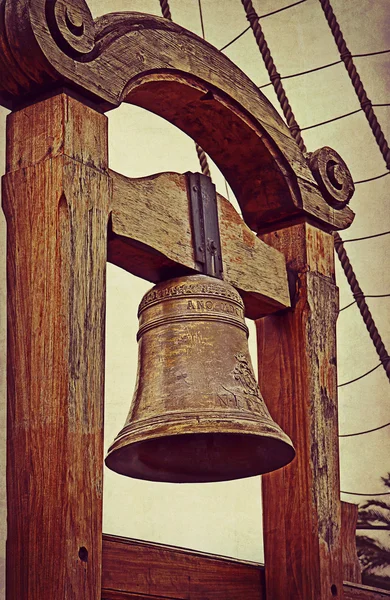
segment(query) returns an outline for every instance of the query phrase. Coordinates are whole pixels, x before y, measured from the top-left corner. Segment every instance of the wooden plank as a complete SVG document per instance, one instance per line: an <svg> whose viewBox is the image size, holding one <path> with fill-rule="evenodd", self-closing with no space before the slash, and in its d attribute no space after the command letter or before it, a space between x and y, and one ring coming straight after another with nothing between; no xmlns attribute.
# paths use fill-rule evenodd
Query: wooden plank
<svg viewBox="0 0 390 600"><path fill-rule="evenodd" d="M266 242L284 252L288 266L296 278L292 310L278 315L268 316L257 322L259 370L259 384L272 416L293 440L297 454L295 460L283 469L263 476L263 521L267 592L271 598L282 598L286 600L328 600L333 596L342 597L341 517L340 513L339 484L335 327L338 310L337 295L334 279L333 237L306 223L302 223L263 236Z"/></svg>
<svg viewBox="0 0 390 600"><path fill-rule="evenodd" d="M171 277L199 271L194 256L186 176L178 173L166 173L138 179L130 179L111 170L112 192L111 233L108 244L108 260L134 274L156 283ZM224 279L239 290L244 300L248 318L255 318L288 307L290 303L287 275L284 256L258 239L227 200L218 194L217 198L224 273Z"/></svg>
<svg viewBox="0 0 390 600"><path fill-rule="evenodd" d="M135 599L140 600L167 600L172 599L172 597L151 595L140 594L136 593L128 592L122 592L115 590L103 590L102 600L124 600L128 599L133 600Z"/></svg>
<svg viewBox="0 0 390 600"><path fill-rule="evenodd" d="M375 588L373 588L366 586L358 586L344 581L343 588L345 600L386 600L390 597L389 592ZM167 600L167 596L153 596L128 592L120 592L113 590L104 590L102 600L124 600L128 599L131 600L135 598L138 600ZM213 598L213 596L209 594L206 598ZM240 599L245 597L240 595Z"/></svg>
<svg viewBox="0 0 390 600"><path fill-rule="evenodd" d="M85 106L77 106L76 120L72 119L74 104L64 99L60 100L67 109L67 119L63 126L63 136L76 139L77 159L64 156L56 150L53 159L49 149L62 146L51 142L59 130L55 114L59 98L48 100L34 107L34 121L27 119L23 110L8 118L9 167L15 169L3 177L3 205L7 223L7 290L8 310L7 364L8 388L7 482L8 533L7 538L7 598L35 600L61 598L100 599L101 565L104 359L106 238L108 214L108 175L81 162L81 158L93 153L87 136L85 142L77 136L79 116L83 112L83 129L89 120L98 138L106 136L106 119ZM21 164L29 165L17 170L19 148ZM42 151L46 142L48 151Z"/></svg>
<svg viewBox="0 0 390 600"><path fill-rule="evenodd" d="M103 534L103 555L102 600L122 600L126 598L151 599L183 599L226 598L251 600L252 599L272 600L276 596L266 595L264 565L246 562L175 547ZM347 581L343 581L344 600L384 600L390 598L390 592ZM283 600L288 597L283 595Z"/></svg>
<svg viewBox="0 0 390 600"><path fill-rule="evenodd" d="M361 568L357 553L356 542L356 527L358 515L358 505L342 501L341 504L341 523L342 545L343 573L343 577L345 581L356 583L361 583L362 579Z"/></svg>
<svg viewBox="0 0 390 600"><path fill-rule="evenodd" d="M167 598L195 600L203 600L207 598L226 600L236 600L240 598L247 600L265 600L264 576L261 565L159 544L139 541L103 534L103 545L102 597L106 600L122 599L121 593L143 598Z"/></svg>
<svg viewBox="0 0 390 600"><path fill-rule="evenodd" d="M389 600L390 596L390 591L382 590L360 584L356 584L348 582L344 582L344 600Z"/></svg>

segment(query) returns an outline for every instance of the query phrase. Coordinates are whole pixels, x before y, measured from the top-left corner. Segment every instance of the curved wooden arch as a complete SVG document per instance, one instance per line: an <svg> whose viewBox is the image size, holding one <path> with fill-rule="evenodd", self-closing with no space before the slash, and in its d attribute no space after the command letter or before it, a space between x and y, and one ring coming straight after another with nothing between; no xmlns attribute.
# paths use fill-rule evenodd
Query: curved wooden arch
<svg viewBox="0 0 390 600"><path fill-rule="evenodd" d="M2 0L0 6L3 14L0 43L3 54L0 65L1 80L0 101L11 109L44 92L66 85L81 92L104 112L125 102L136 104L163 117L187 133L206 150L225 176L235 193L247 224L256 231L292 216L304 213L332 229L346 228L352 221L353 215L347 206L338 211L327 204L319 190L304 156L291 136L287 127L271 104L243 72L215 48L194 34L165 19L138 13L112 13L94 21L85 2L80 0L50 2L46 0L22 1Z"/></svg>

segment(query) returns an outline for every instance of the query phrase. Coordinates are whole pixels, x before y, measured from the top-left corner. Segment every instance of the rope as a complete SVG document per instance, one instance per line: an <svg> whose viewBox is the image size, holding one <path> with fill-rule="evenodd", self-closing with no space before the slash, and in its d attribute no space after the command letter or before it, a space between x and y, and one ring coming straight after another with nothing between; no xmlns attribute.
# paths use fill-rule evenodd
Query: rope
<svg viewBox="0 0 390 600"><path fill-rule="evenodd" d="M387 427L390 426L390 422L372 429L367 430L359 432L347 434L340 434L339 437L341 438L352 437L361 435L377 431Z"/></svg>
<svg viewBox="0 0 390 600"><path fill-rule="evenodd" d="M261 19L271 16L293 7L306 1L307 0L300 0L284 7L259 16L258 18ZM229 42L221 48L220 47L220 51L223 51L243 36L251 27L252 26L249 26L245 29L239 34Z"/></svg>
<svg viewBox="0 0 390 600"><path fill-rule="evenodd" d="M373 181L381 178L388 175L390 172L390 171L386 171L386 172L381 174L381 175L376 176L366 179L354 182L355 184L359 184Z"/></svg>
<svg viewBox="0 0 390 600"><path fill-rule="evenodd" d="M341 63L343 61L339 60L331 63L300 72L284 76L281 76L282 81L283 80L297 77L312 73L318 71L322 70ZM269 83L268 83L263 85L259 86L259 89L262 89L268 87L273 84Z"/></svg>
<svg viewBox="0 0 390 600"><path fill-rule="evenodd" d="M372 131L386 164L387 169L390 169L390 149L374 112L371 102L368 98L360 77L357 71L351 54L347 46L329 0L319 0L338 49L342 61L343 61L362 108L365 114Z"/></svg>
<svg viewBox="0 0 390 600"><path fill-rule="evenodd" d="M342 64L343 60L339 60L321 66L312 68L304 71L295 73L281 77L282 80L287 79L293 78L301 76L325 69L326 69L339 64ZM367 57L381 54L390 53L390 49L368 53L360 54L352 54L351 57L353 58L358 57ZM259 86L259 89L262 89L271 85L271 82L263 85ZM383 106L380 104L376 104L373 106Z"/></svg>
<svg viewBox="0 0 390 600"><path fill-rule="evenodd" d="M380 363L368 371L361 375L353 379L338 385L337 387L339 388L353 383L359 380L360 380L373 372L381 366L381 363Z"/></svg>
<svg viewBox="0 0 390 600"><path fill-rule="evenodd" d="M356 529L359 530L385 530L389 531L390 530L390 526L382 525L384 526L369 525L358 523L357 524Z"/></svg>
<svg viewBox="0 0 390 600"><path fill-rule="evenodd" d="M282 84L280 75L277 71L272 57L266 41L259 21L259 17L253 7L252 0L241 0L245 10L247 18L253 31L256 41L262 56L270 78L287 122L289 128L301 151L306 153L306 147L300 133L300 129L293 113Z"/></svg>
<svg viewBox="0 0 390 600"><path fill-rule="evenodd" d="M340 493L352 495L361 496L379 496L390 495L390 492L378 493L358 493L347 491L342 491L341 489Z"/></svg>
<svg viewBox="0 0 390 600"><path fill-rule="evenodd" d="M202 174L207 176L211 178L211 176L207 158L206 154L199 144L195 144L197 154L200 164ZM172 21L172 16L170 11L169 2L168 0L159 0L162 13L163 17L171 21ZM204 34L203 19L201 9L200 0L198 0L199 4L201 23L203 36L204 38Z"/></svg>
<svg viewBox="0 0 390 600"><path fill-rule="evenodd" d="M354 297L358 306L364 322L371 338L373 342L378 355L387 375L390 381L390 358L373 319L364 297L364 295L360 287L347 254L344 247L343 242L339 234L336 232L333 234L334 238L335 249L340 261Z"/></svg>
<svg viewBox="0 0 390 600"><path fill-rule="evenodd" d="M160 0L160 5L163 17L171 21L172 21L172 17L171 14L168 0Z"/></svg>
<svg viewBox="0 0 390 600"><path fill-rule="evenodd" d="M359 285L346 252L341 238L338 233L334 233L335 248L364 322L379 356L381 363L366 373L357 378L339 385L338 387L342 387L360 379L372 372L382 364L390 381L390 359L365 300L364 295ZM300 134L300 130L293 113L271 55L259 22L259 18L253 7L252 0L241 0L245 10L247 18L252 28L257 43L284 114L291 131L301 150L305 152L306 148ZM365 94L364 89L359 78L361 106L367 115L367 108L372 111L372 107ZM355 81L358 76L354 67L352 59L343 39L340 46L341 60L345 59L343 52L347 52L350 61L348 65L352 64ZM327 8L328 14L331 10L329 0L319 0L322 6ZM331 21L333 29L339 27L332 11L333 17Z"/></svg>
<svg viewBox="0 0 390 600"><path fill-rule="evenodd" d="M204 27L203 14L202 9L201 0L198 0L198 6L200 19L202 34L203 39L205 39L205 31Z"/></svg>
<svg viewBox="0 0 390 600"><path fill-rule="evenodd" d="M361 241L378 237L390 234L390 231L387 231L380 233L362 237L358 238L343 240L343 244L350 242L354 242Z"/></svg>
<svg viewBox="0 0 390 600"><path fill-rule="evenodd" d="M325 121L301 128L301 131L303 131L311 129L330 123L344 118L361 112L361 108L356 110L352 111L336 117L334 117Z"/></svg>
<svg viewBox="0 0 390 600"><path fill-rule="evenodd" d="M197 144L195 144L197 155L200 163L202 174L207 176L211 178L211 176L207 158L206 154L202 148Z"/></svg>
<svg viewBox="0 0 390 600"><path fill-rule="evenodd" d="M390 297L390 294L382 294L368 295L364 295L363 293L364 298L385 298ZM345 306L338 310L341 312L354 305L355 303L356 305L356 300L354 300L354 301Z"/></svg>

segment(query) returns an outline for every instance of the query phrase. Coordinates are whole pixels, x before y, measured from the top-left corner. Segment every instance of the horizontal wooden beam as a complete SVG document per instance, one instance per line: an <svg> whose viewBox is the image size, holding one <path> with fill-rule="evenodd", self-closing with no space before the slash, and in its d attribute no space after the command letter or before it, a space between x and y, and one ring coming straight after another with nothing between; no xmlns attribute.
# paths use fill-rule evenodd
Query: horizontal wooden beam
<svg viewBox="0 0 390 600"><path fill-rule="evenodd" d="M212 589L212 599L229 600L240 598L247 600L265 600L264 574L259 564L240 561L164 545L118 537L104 534L103 541L102 599L107 600L136 597L145 598L164 598L204 600Z"/></svg>
<svg viewBox="0 0 390 600"><path fill-rule="evenodd" d="M343 588L344 586L344 600L390 600L390 591L383 590L360 584L356 584L348 582L345 582Z"/></svg>
<svg viewBox="0 0 390 600"><path fill-rule="evenodd" d="M134 598L143 599L175 599L200 600L206 598L229 600L240 598L247 600L266 600L265 577L263 565L170 546L103 534L102 600L122 600ZM344 600L390 600L390 592L350 582L343 582Z"/></svg>
<svg viewBox="0 0 390 600"><path fill-rule="evenodd" d="M174 276L198 272L200 268L194 257L186 176L178 173L164 173L134 180L110 170L112 186L111 222L108 245L108 261L154 283ZM262 242L248 227L229 201L218 193L217 198L224 273L224 279L238 289L244 300L247 317L254 319L290 306L290 301L285 258L281 253Z"/></svg>

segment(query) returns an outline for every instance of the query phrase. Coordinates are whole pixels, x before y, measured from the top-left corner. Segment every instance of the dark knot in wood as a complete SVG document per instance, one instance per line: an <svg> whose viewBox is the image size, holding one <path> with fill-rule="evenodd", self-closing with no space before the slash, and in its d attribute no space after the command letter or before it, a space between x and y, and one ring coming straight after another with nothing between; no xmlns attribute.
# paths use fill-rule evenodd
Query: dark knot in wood
<svg viewBox="0 0 390 600"><path fill-rule="evenodd" d="M329 147L324 147L306 155L308 164L319 187L327 203L335 209L343 209L349 202L353 194L355 189L351 174L346 164L337 152Z"/></svg>
<svg viewBox="0 0 390 600"><path fill-rule="evenodd" d="M60 48L69 56L73 58L78 58L88 53L94 48L95 40L94 22L89 8L84 0L56 0L53 2L46 0L45 7L46 16L50 31L54 39Z"/></svg>

